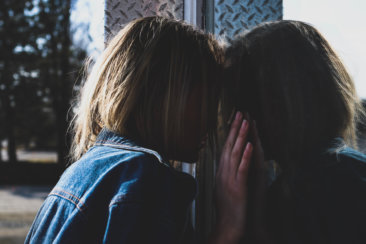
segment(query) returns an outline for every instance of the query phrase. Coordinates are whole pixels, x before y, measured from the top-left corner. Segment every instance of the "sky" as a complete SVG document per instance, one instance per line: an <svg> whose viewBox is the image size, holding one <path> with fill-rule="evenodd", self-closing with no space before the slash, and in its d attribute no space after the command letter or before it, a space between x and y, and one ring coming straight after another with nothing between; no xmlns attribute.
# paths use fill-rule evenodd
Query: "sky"
<svg viewBox="0 0 366 244"><path fill-rule="evenodd" d="M284 19L300 20L311 24L320 31L340 57L354 81L359 96L366 99L366 0L283 0L284 15Z"/></svg>
<svg viewBox="0 0 366 244"><path fill-rule="evenodd" d="M104 0L76 0L75 5L71 13L72 28L77 29L77 30L74 36L74 41L81 43L81 45L85 45L87 49L89 54L95 58L97 58L104 48ZM82 24L89 24L89 32L85 33L82 28L76 28ZM88 33L91 38L91 42L85 42L88 38Z"/></svg>
<svg viewBox="0 0 366 244"><path fill-rule="evenodd" d="M347 68L353 79L359 96L366 99L366 4L366 0L283 0L284 19L288 19L301 20L311 24L319 30L338 54ZM75 7L71 15L71 18L74 24L85 22L90 22L90 28L89 33L93 41L88 46L89 54L96 58L100 54L104 47L103 28L104 30L104 0L77 0ZM80 32L75 34L75 38L82 42L85 37L85 33Z"/></svg>

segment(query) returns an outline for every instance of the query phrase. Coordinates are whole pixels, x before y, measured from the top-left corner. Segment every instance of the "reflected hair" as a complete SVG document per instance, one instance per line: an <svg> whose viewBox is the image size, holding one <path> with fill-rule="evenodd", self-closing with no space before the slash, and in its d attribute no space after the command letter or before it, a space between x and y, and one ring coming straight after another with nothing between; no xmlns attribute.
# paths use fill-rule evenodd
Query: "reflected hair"
<svg viewBox="0 0 366 244"><path fill-rule="evenodd" d="M71 125L73 136L73 140L70 156L73 161L78 160L95 142L97 136L103 127L138 141L141 145L156 150L164 157L168 157L179 149L177 145L183 133L182 126L184 108L189 94L198 84L202 89L202 119L196 123L206 123L211 141L216 131L219 83L219 76L223 59L223 52L221 47L212 36L196 29L191 26L180 21L155 16L138 19L127 24L109 43L99 59L95 63L80 92L75 109L75 115Z"/></svg>
<svg viewBox="0 0 366 244"><path fill-rule="evenodd" d="M363 114L360 100L356 93L353 81L339 58L322 35L311 25L298 21L287 20L265 23L238 37L226 51L228 63L228 73L232 75L234 82L229 89L229 93L234 95L231 101L237 109L249 112L257 121L258 129L261 136L267 159L275 159L286 172L292 172L303 164L309 163L309 157L318 153L324 153L333 143L336 138L342 138L345 143L356 148L356 126L358 118Z"/></svg>

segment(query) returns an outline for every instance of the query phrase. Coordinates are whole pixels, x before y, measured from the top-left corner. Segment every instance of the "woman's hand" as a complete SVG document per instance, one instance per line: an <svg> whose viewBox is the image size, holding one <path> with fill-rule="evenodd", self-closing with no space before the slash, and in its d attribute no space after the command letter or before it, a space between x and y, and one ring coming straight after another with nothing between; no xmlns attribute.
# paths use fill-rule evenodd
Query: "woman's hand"
<svg viewBox="0 0 366 244"><path fill-rule="evenodd" d="M245 119L241 112L237 112L221 155L219 166L216 176L216 194L217 220L212 240L215 243L236 243L240 241L245 233L246 225L248 185L248 173L253 151L253 145L247 141L249 130L249 121Z"/></svg>

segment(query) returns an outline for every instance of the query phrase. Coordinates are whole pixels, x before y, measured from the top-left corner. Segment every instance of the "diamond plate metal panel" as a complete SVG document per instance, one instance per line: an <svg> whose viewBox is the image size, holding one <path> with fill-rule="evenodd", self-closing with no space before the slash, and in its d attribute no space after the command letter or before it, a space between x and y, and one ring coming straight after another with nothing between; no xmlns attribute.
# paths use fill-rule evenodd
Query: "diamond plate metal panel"
<svg viewBox="0 0 366 244"><path fill-rule="evenodd" d="M269 21L278 20L282 19L283 15L283 11L282 0L214 0L214 6L215 4L214 13L214 33L218 36L230 39L244 30L250 29L252 27L262 22Z"/></svg>
<svg viewBox="0 0 366 244"><path fill-rule="evenodd" d="M141 17L152 16L157 16L155 15L179 19L183 19L184 15L184 0L106 0L105 21L105 40L109 40L113 36L127 23L133 20Z"/></svg>

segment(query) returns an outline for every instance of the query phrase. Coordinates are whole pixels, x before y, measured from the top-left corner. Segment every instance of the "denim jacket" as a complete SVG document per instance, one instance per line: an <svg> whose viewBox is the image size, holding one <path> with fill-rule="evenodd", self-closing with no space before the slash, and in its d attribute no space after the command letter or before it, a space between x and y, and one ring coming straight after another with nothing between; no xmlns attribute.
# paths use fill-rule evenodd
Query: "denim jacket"
<svg viewBox="0 0 366 244"><path fill-rule="evenodd" d="M193 199L196 193L196 182L192 176L175 170L155 151L138 146L133 142L110 131L103 129L99 135L95 144L82 158L73 164L64 172L59 181L45 200L34 221L26 239L24 243L145 243L182 243L192 238L186 234L193 233L187 216Z"/></svg>

